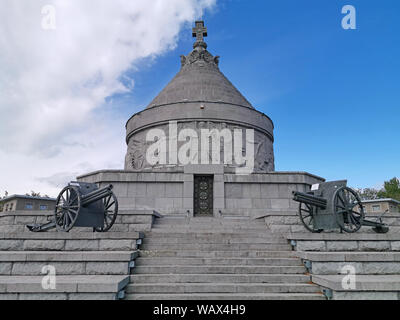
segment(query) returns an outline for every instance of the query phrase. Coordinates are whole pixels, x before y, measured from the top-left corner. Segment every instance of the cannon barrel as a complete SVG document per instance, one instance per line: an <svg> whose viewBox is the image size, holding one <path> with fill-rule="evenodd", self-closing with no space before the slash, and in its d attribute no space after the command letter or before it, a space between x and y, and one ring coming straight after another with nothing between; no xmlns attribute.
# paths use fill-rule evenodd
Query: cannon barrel
<svg viewBox="0 0 400 320"><path fill-rule="evenodd" d="M293 195L294 195L293 199L294 201L304 203L309 205L318 207L322 209L326 209L327 205L327 200L323 198L315 196L310 194L294 191L293 190Z"/></svg>
<svg viewBox="0 0 400 320"><path fill-rule="evenodd" d="M113 187L111 184L105 187L94 191L82 196L82 206L87 206L108 196L112 194L112 191Z"/></svg>

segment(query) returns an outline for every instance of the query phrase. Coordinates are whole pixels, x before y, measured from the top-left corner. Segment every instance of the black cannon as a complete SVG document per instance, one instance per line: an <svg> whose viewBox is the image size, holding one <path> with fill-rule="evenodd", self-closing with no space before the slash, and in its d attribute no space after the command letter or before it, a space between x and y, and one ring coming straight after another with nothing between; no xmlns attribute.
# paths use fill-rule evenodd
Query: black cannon
<svg viewBox="0 0 400 320"><path fill-rule="evenodd" d="M347 180L329 182L313 185L310 192L305 193L293 191L293 200L299 202L299 216L301 221L307 230L316 233L328 230L339 229L348 233L352 233L356 232L363 226L371 226L376 233L387 233L389 228L382 220L382 215L378 217L375 221L366 220L364 210L359 195L352 189L347 186Z"/></svg>
<svg viewBox="0 0 400 320"><path fill-rule="evenodd" d="M27 225L28 229L33 232L44 232L55 228L59 231L66 232L70 231L74 227L91 227L94 231L101 232L105 232L111 229L116 219L118 212L118 203L117 198L112 191L113 186L109 185L100 189L95 183L72 182L60 192L57 198L53 220L45 224L35 224Z"/></svg>

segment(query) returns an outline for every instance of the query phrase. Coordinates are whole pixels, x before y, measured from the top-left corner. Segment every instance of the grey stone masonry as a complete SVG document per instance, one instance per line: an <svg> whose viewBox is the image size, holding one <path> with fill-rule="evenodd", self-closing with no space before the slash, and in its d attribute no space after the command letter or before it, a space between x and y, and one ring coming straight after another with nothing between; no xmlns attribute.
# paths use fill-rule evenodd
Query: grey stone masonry
<svg viewBox="0 0 400 320"><path fill-rule="evenodd" d="M111 232L105 233L86 233L82 232L76 233L60 233L56 232L40 233L27 233L0 233L0 251L12 250L13 251L60 251L64 250L75 251L90 251L109 250L114 251L129 250L133 250L137 249L137 244L139 239L143 238L143 233L135 232L126 233L120 232L115 233Z"/></svg>
<svg viewBox="0 0 400 320"><path fill-rule="evenodd" d="M289 241L291 241L298 251L358 251L375 252L396 251L400 251L399 245L400 238L400 234L396 233L381 234L359 233L352 234L328 233L313 234L311 233L291 233L286 236Z"/></svg>
<svg viewBox="0 0 400 320"><path fill-rule="evenodd" d="M308 190L312 184L323 181L322 178L303 172L276 172L246 175L238 175L227 173L227 168L222 165L189 165L181 168L181 172L174 171L156 172L145 172L110 170L100 171L78 177L79 181L97 183L103 186L110 183L114 185L114 191L118 198L120 209L127 213L143 210L153 210L163 215L179 214L184 215L193 215L194 175L199 174L208 174L214 176L214 217L230 215L265 218L272 231L297 231L300 222L296 218L296 212L297 204L291 199L293 190L304 191ZM125 231L133 229L135 227L124 227L122 222L118 230ZM281 225L290 228L278 230ZM283 218L282 217L290 212L291 218L287 217ZM150 229L143 229L144 232Z"/></svg>
<svg viewBox="0 0 400 320"><path fill-rule="evenodd" d="M87 300L91 299L106 300L114 300L123 298L125 293L124 289L129 281L129 276L135 266L135 261L138 255L137 250L145 234L133 231L129 232L88 233L84 232L69 233L53 232L34 233L30 232L10 233L0 233L0 300L35 300L39 299L50 300ZM56 287L47 289L41 286L44 275L48 274L49 270L54 267Z"/></svg>
<svg viewBox="0 0 400 320"><path fill-rule="evenodd" d="M63 276L59 275L56 280L56 287L53 289L43 289L42 284L43 276L33 276L29 277L21 276L0 276L0 300L73 300L77 299L82 300L115 300L119 298L119 294L130 280L128 276L86 276L76 275Z"/></svg>
<svg viewBox="0 0 400 320"><path fill-rule="evenodd" d="M324 288L332 290L332 299L335 300L400 300L400 275L360 275L356 276L355 287L350 290L345 290L342 284L343 276L335 275L312 275L312 281Z"/></svg>
<svg viewBox="0 0 400 320"><path fill-rule="evenodd" d="M400 253L397 246L400 237L398 233L379 234L361 233L350 234L328 233L301 233L288 234L287 238L295 250L296 256L302 259L312 276L312 281L320 286L329 299L338 300L373 300L377 299L396 300L400 299Z"/></svg>
<svg viewBox="0 0 400 320"><path fill-rule="evenodd" d="M253 220L241 217L225 218L189 218L177 217L165 217L157 220L151 232L147 232L140 250L140 256L136 261L136 266L131 277L131 282L126 289L126 300L167 300L171 299L192 300L214 299L218 300L235 299L271 299L280 300L295 299L320 300L325 299L318 288L308 283L310 279L305 273L305 269L299 258L294 258L289 246L284 238L271 233L265 226L263 220Z"/></svg>

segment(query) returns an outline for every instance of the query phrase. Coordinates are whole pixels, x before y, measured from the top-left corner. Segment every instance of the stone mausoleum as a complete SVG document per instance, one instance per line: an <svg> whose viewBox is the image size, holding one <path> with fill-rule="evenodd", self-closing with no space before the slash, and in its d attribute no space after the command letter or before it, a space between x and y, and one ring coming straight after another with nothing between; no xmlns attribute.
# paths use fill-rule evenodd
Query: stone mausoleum
<svg viewBox="0 0 400 320"><path fill-rule="evenodd" d="M285 211L298 206L290 200L292 190L304 191L312 184L320 182L322 178L303 172L276 172L274 164L274 125L269 117L255 108L224 75L219 68L220 57L211 55L203 38L208 34L201 20L193 30L193 35L196 39L191 52L186 56L181 56L181 67L179 72L161 92L144 110L133 115L126 124L126 133L127 151L124 170L103 170L81 176L78 180L103 184L113 183L118 198L122 210L152 209L164 215L212 216L217 217L231 216L254 217L265 214L267 209L271 213ZM149 164L147 152L157 138L159 143L164 143L164 148L155 151L159 159ZM188 158L180 161L176 151L188 144L193 147ZM193 138L189 142L178 134L183 131ZM235 152L243 160L232 159ZM155 136L159 131L166 133L161 136ZM201 135L204 130L208 130L208 135Z"/></svg>

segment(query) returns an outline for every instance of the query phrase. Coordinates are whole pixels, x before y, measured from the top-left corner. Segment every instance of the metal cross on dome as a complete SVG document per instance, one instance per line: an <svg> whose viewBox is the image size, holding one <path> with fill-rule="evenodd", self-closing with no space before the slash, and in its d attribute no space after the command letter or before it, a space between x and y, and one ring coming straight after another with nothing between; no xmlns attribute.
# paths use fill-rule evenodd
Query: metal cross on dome
<svg viewBox="0 0 400 320"><path fill-rule="evenodd" d="M193 37L196 37L196 41L199 42L204 42L204 37L207 37L207 29L208 28L204 27L204 21L197 21L195 22L195 26L193 29Z"/></svg>

